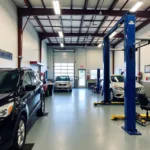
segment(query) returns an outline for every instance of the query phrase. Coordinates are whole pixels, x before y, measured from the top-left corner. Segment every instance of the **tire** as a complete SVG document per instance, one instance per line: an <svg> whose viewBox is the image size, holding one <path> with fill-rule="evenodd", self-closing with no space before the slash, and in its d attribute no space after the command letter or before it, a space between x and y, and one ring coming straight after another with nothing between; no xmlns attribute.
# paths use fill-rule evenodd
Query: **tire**
<svg viewBox="0 0 150 150"><path fill-rule="evenodd" d="M41 104L39 110L37 112L38 117L39 116L43 116L45 111L45 98L43 94L41 96Z"/></svg>
<svg viewBox="0 0 150 150"><path fill-rule="evenodd" d="M69 91L72 92L72 89Z"/></svg>
<svg viewBox="0 0 150 150"><path fill-rule="evenodd" d="M26 138L26 120L24 116L20 116L16 126L16 131L14 137L13 145L11 149L16 150L22 150L24 146Z"/></svg>
<svg viewBox="0 0 150 150"><path fill-rule="evenodd" d="M47 87L46 93L46 97L48 97L50 95L49 90Z"/></svg>
<svg viewBox="0 0 150 150"><path fill-rule="evenodd" d="M110 102L115 101L115 99L114 94L112 88L110 91L110 101L112 101Z"/></svg>

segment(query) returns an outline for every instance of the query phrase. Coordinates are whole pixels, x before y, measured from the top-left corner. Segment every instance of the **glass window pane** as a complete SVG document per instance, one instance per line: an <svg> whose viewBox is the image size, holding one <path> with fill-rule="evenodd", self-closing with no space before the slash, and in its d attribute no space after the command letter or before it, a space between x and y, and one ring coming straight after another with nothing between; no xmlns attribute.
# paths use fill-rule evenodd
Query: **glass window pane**
<svg viewBox="0 0 150 150"><path fill-rule="evenodd" d="M61 67L61 69L67 69L67 67Z"/></svg>
<svg viewBox="0 0 150 150"><path fill-rule="evenodd" d="M72 63L68 63L68 66L74 66L74 64Z"/></svg>
<svg viewBox="0 0 150 150"><path fill-rule="evenodd" d="M89 78L93 79L97 79L97 70L91 70L91 77Z"/></svg>
<svg viewBox="0 0 150 150"><path fill-rule="evenodd" d="M61 71L59 70L55 70L55 73L59 73Z"/></svg>
<svg viewBox="0 0 150 150"><path fill-rule="evenodd" d="M61 66L67 66L67 63L61 63Z"/></svg>
<svg viewBox="0 0 150 150"><path fill-rule="evenodd" d="M60 69L60 67L55 67L55 71L57 69Z"/></svg>
<svg viewBox="0 0 150 150"><path fill-rule="evenodd" d="M55 63L55 66L60 66L60 63Z"/></svg>
<svg viewBox="0 0 150 150"><path fill-rule="evenodd" d="M72 70L70 69L74 70L74 67L68 67L68 69L69 69Z"/></svg>
<svg viewBox="0 0 150 150"><path fill-rule="evenodd" d="M68 70L68 73L74 73L74 70Z"/></svg>

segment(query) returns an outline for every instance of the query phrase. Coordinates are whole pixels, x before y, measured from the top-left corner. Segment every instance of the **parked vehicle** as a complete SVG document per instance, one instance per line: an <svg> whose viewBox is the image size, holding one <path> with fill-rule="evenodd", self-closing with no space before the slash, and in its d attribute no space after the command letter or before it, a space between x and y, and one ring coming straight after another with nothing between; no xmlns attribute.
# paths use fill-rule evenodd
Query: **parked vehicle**
<svg viewBox="0 0 150 150"><path fill-rule="evenodd" d="M72 92L72 86L71 81L69 76L57 76L54 84L54 92L55 92L59 90L66 90Z"/></svg>
<svg viewBox="0 0 150 150"><path fill-rule="evenodd" d="M26 128L32 116L36 112L39 116L43 115L45 107L44 92L43 88L42 83L37 77L35 73L30 69L26 69L21 68L23 69L0 70L0 150L6 149L11 147L11 149L18 150L22 150L25 142L26 136Z"/></svg>
<svg viewBox="0 0 150 150"><path fill-rule="evenodd" d="M120 99L124 99L124 76L120 75L111 75L110 78L110 100L112 101L117 99L122 100ZM137 95L138 93L142 94L145 94L145 91L144 86L136 82L136 94L137 92L136 97L137 99ZM102 90L101 91L102 95L103 93L103 80L101 83Z"/></svg>

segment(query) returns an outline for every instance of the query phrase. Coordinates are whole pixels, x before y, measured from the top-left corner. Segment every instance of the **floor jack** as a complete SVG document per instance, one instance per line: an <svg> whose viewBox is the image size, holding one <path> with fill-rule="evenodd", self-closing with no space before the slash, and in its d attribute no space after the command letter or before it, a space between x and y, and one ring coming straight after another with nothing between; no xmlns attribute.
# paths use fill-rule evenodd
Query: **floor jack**
<svg viewBox="0 0 150 150"><path fill-rule="evenodd" d="M146 127L146 122L148 121L147 118L146 119L146 114L142 114L136 113L136 122L142 126ZM118 115L113 115L111 118L111 120L117 121L118 120L123 120L126 118L124 117L126 116L122 115L118 116L120 115L116 116ZM149 118L148 119L150 119L150 115L148 116Z"/></svg>

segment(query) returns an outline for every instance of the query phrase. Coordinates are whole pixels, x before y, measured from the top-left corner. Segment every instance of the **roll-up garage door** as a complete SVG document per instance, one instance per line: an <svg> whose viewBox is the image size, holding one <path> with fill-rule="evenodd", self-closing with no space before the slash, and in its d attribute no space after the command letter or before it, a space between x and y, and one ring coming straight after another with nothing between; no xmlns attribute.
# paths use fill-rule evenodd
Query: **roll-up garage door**
<svg viewBox="0 0 150 150"><path fill-rule="evenodd" d="M54 51L54 77L56 78L58 76L62 75L66 76L65 75L70 77L70 78L74 83L74 73L75 69L74 58L74 51L65 51L67 52Z"/></svg>

